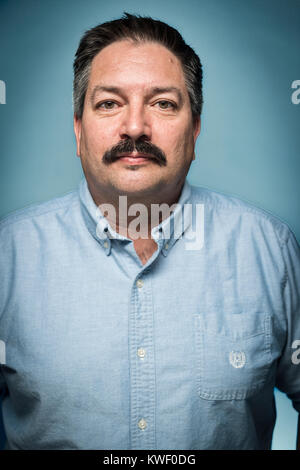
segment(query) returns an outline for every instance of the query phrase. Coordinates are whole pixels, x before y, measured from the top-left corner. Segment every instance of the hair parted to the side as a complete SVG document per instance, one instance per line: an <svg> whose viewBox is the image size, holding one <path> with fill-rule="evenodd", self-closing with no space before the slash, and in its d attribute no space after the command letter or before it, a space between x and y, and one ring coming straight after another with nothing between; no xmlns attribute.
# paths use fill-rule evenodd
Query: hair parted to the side
<svg viewBox="0 0 300 470"><path fill-rule="evenodd" d="M85 97L88 85L92 60L105 47L117 41L127 39L137 42L156 42L164 46L174 54L180 61L182 65L191 104L192 115L195 118L201 115L203 101L202 90L202 66L199 57L190 46L186 44L179 32L175 29L167 24L158 20L155 20L150 17L145 17L124 13L122 18L100 24L93 28L85 32L80 41L79 46L76 52L73 66L74 70L73 99L74 112L79 119L82 117Z"/></svg>

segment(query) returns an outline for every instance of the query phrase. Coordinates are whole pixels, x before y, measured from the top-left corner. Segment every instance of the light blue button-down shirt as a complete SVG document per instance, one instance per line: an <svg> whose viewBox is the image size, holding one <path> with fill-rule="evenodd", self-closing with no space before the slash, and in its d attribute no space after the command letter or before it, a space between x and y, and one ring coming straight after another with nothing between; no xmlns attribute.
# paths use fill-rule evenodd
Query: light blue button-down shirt
<svg viewBox="0 0 300 470"><path fill-rule="evenodd" d="M183 225L176 217L177 211L151 232L159 247L146 264L142 265L131 240L117 235L99 214L83 179L78 191L52 201L20 211L4 219L0 226L0 364L0 388L3 394L3 416L8 449L270 449L276 414L273 391L275 386L289 395L295 408L300 412L300 262L299 247L290 229L276 218L237 199L185 184L179 203L194 208ZM203 208L204 245L197 250L187 249L187 232L193 225L193 211L198 206Z"/></svg>

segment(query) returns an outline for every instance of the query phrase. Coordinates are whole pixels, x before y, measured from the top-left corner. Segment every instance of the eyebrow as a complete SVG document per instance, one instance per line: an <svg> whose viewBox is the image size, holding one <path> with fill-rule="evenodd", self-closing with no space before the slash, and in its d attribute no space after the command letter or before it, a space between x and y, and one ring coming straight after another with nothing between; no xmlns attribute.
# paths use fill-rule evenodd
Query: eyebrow
<svg viewBox="0 0 300 470"><path fill-rule="evenodd" d="M172 92L176 94L180 105L182 104L183 98L182 94L179 88L171 86L169 87L155 87L151 89L150 94L152 96L159 94L168 93L172 93Z"/></svg>
<svg viewBox="0 0 300 470"><path fill-rule="evenodd" d="M168 87L155 87L151 88L147 94L147 97L151 97L159 94L168 93L172 93L172 92L176 94L179 102L179 105L181 105L183 101L183 97L181 92L179 88L172 86ZM96 86L95 86L91 94L91 103L93 103L95 96L98 92L107 92L121 95L125 94L122 88L111 86L104 86L98 85Z"/></svg>

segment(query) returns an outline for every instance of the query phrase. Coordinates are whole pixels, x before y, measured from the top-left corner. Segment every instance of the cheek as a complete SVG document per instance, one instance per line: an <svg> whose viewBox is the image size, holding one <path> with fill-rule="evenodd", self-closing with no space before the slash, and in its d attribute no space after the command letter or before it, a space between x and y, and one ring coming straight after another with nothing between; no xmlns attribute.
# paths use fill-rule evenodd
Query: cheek
<svg viewBox="0 0 300 470"><path fill-rule="evenodd" d="M101 122L93 120L85 123L83 127L82 134L82 144L89 154L97 154L102 153L113 146L116 142L116 139L114 137L114 130L110 127L104 125Z"/></svg>
<svg viewBox="0 0 300 470"><path fill-rule="evenodd" d="M180 140L180 134L179 136L178 126L174 125L166 124L163 122L158 125L159 126L152 127L152 142L160 147L164 152L168 154L172 154L176 149Z"/></svg>
<svg viewBox="0 0 300 470"><path fill-rule="evenodd" d="M169 158L174 161L179 163L190 159L190 155L193 150L193 140L191 132L184 132L178 133L171 135L169 133L167 141L168 149L167 151Z"/></svg>
<svg viewBox="0 0 300 470"><path fill-rule="evenodd" d="M174 120L174 123L167 122L166 124L162 123L153 130L153 137L152 141L162 149L166 153L168 158L172 160L172 158L177 161L178 159L182 161L182 160L189 159L189 154L193 149L193 135L191 125L180 126Z"/></svg>

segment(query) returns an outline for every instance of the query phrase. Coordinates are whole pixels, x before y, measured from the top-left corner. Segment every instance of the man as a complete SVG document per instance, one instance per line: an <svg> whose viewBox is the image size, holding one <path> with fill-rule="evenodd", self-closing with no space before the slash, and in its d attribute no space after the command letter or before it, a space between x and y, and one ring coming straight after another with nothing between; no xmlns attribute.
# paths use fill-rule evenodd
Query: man
<svg viewBox="0 0 300 470"><path fill-rule="evenodd" d="M270 449L275 416L274 386L288 394L296 410L300 411L299 345L300 341L299 248L291 231L276 218L239 200L189 185L186 176L194 156L195 143L199 134L202 97L200 60L175 29L158 21L126 14L122 19L102 24L88 31L81 40L74 63L74 124L77 146L85 176L78 191L7 217L1 224L1 294L0 298L1 384L3 391L3 415L9 449Z"/></svg>

